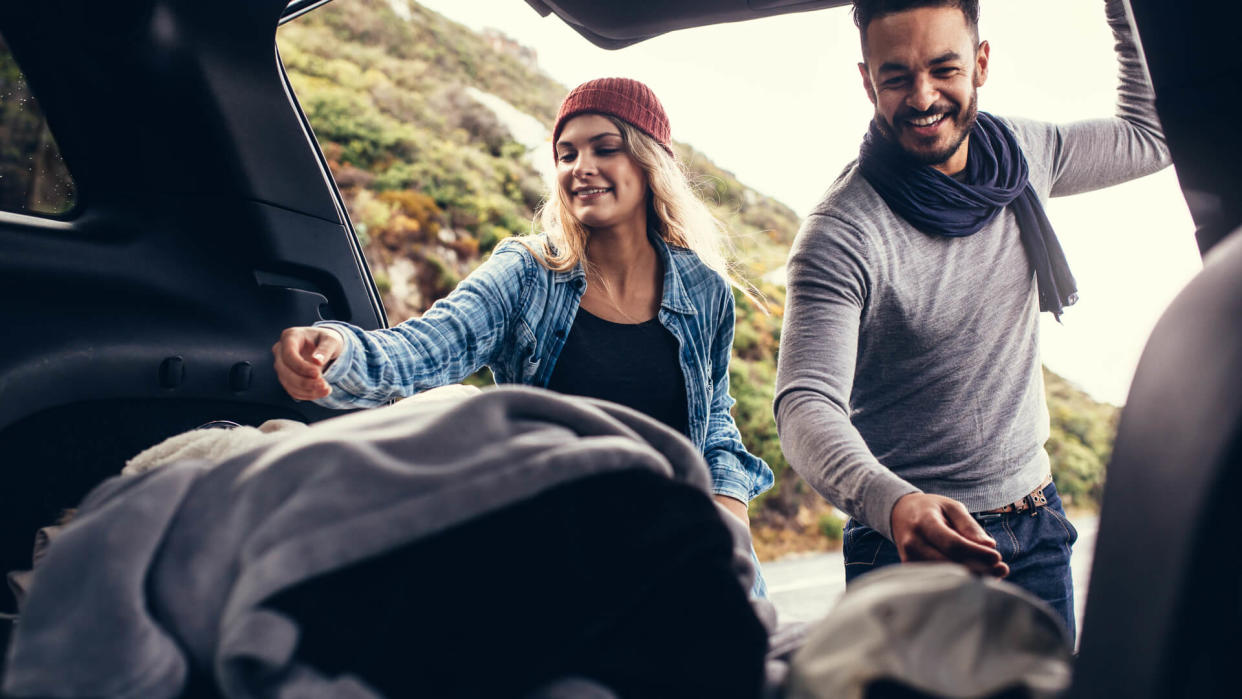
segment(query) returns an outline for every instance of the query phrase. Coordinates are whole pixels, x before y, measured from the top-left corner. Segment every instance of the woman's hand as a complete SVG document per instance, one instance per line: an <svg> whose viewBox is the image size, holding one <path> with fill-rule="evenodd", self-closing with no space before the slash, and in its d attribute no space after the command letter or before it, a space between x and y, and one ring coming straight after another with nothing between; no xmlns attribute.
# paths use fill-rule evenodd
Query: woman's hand
<svg viewBox="0 0 1242 699"><path fill-rule="evenodd" d="M323 370L340 355L344 347L344 340L338 331L323 327L295 327L285 329L277 343L272 348L275 369L280 383L291 397L300 400L311 400L325 397L331 393L331 388L323 377Z"/></svg>
<svg viewBox="0 0 1242 699"><path fill-rule="evenodd" d="M749 528L748 508L746 503L734 498L725 495L715 494L714 497L715 501L736 517Z"/></svg>

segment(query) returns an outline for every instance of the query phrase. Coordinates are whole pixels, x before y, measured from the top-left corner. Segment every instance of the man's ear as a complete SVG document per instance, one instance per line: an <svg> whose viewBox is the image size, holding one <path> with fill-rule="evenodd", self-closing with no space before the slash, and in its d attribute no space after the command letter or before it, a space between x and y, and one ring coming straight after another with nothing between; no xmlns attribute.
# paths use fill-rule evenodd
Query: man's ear
<svg viewBox="0 0 1242 699"><path fill-rule="evenodd" d="M983 86L987 79L990 54L990 44L985 40L980 43L976 58L975 80L974 81L975 87L979 87Z"/></svg>
<svg viewBox="0 0 1242 699"><path fill-rule="evenodd" d="M859 72L862 79L864 88L871 103L875 105L877 100L875 91L866 66L865 62L859 62L858 65Z"/></svg>

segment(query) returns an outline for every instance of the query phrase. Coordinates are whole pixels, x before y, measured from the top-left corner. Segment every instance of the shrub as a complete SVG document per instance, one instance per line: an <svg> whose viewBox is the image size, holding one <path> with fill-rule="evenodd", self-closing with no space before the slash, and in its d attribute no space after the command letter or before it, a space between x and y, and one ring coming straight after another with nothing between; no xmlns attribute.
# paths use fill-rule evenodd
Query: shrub
<svg viewBox="0 0 1242 699"><path fill-rule="evenodd" d="M401 191L385 191L380 193L377 198L381 201L393 207L396 212L408 218L413 223L409 227L421 233L424 240L430 240L439 233L445 214L431 197L421 192L409 190Z"/></svg>
<svg viewBox="0 0 1242 699"><path fill-rule="evenodd" d="M823 513L818 520L818 528L821 534L827 539L832 542L838 542L843 539L844 523L835 513Z"/></svg>
<svg viewBox="0 0 1242 699"><path fill-rule="evenodd" d="M749 360L761 359L760 348L760 337L757 329L751 324L738 323L735 328L734 343L734 352L738 357Z"/></svg>
<svg viewBox="0 0 1242 699"><path fill-rule="evenodd" d="M443 297L453 290L460 281L460 277L454 271L445 261L435 254L428 252L424 258L427 265L431 287L427 295L428 299L438 299Z"/></svg>

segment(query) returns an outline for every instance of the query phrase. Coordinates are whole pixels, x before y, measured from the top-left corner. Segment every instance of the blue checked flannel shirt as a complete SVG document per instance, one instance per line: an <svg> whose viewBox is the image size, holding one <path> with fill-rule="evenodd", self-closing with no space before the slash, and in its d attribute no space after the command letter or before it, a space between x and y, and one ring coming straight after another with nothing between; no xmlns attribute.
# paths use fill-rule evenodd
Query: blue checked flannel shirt
<svg viewBox="0 0 1242 699"><path fill-rule="evenodd" d="M543 267L523 244L507 240L479 267L424 314L390 329L368 331L337 321L320 322L342 332L346 339L344 351L324 372L333 392L316 403L331 408L372 407L434 387L458 382L487 365L497 382L546 387L587 285L582 265L568 272L552 272ZM734 329L734 299L727 281L702 263L692 251L667 245L656 236L651 236L664 267L663 296L658 318L680 344L680 363L687 390L689 438L699 447L709 466L715 492L746 502L771 487L774 475L767 463L747 452L729 409L735 402L729 393L729 366Z"/></svg>

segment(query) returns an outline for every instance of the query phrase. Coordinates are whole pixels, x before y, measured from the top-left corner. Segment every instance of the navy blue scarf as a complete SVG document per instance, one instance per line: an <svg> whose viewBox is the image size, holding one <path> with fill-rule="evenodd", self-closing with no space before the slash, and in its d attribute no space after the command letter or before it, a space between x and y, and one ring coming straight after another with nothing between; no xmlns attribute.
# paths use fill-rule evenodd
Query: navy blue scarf
<svg viewBox="0 0 1242 699"><path fill-rule="evenodd" d="M1064 308L1077 301L1076 285L1061 247L1040 201L1029 183L1027 162L1012 132L999 119L980 111L969 142L967 163L963 183L918 162L905 153L900 146L883 136L874 122L864 138L859 157L859 170L894 212L924 233L954 237L970 236L980 230L1007 206L1012 207L1020 229L1020 238L1028 258L1036 272L1040 310L1052 312L1058 320Z"/></svg>

